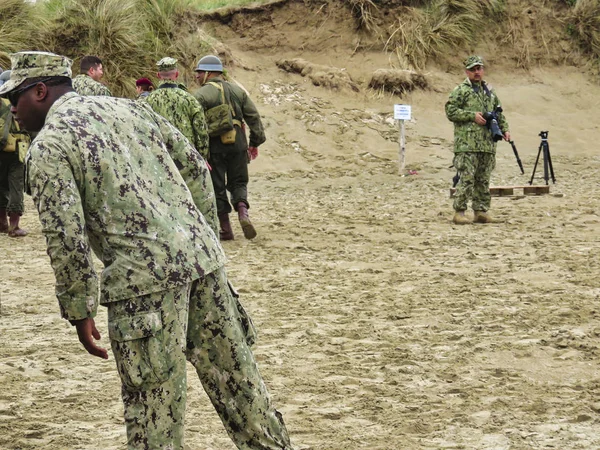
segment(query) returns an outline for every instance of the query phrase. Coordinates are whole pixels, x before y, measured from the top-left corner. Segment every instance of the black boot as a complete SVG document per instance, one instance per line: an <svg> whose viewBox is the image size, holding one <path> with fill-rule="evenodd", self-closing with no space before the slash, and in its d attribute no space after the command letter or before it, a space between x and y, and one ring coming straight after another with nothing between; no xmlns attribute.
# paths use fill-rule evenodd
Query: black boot
<svg viewBox="0 0 600 450"><path fill-rule="evenodd" d="M257 233L249 218L248 212L248 208L244 202L239 202L237 205L237 210L239 219L244 235L248 239L252 239L256 237Z"/></svg>
<svg viewBox="0 0 600 450"><path fill-rule="evenodd" d="M220 224L220 241L234 240L234 235L231 226L228 213L222 213L218 215Z"/></svg>

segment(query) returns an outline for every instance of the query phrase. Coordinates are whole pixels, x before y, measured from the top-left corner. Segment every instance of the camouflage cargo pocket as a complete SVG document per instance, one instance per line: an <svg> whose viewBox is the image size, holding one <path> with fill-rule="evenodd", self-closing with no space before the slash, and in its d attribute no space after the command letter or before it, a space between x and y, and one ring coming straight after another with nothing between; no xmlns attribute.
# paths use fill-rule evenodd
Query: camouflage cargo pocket
<svg viewBox="0 0 600 450"><path fill-rule="evenodd" d="M118 317L113 321L109 321L109 334L118 370L123 383L127 388L135 390L145 390L159 385L167 380L175 363L166 351L163 339L163 325L160 312L146 312L146 313L125 317Z"/></svg>
<svg viewBox="0 0 600 450"><path fill-rule="evenodd" d="M249 347L253 346L256 341L257 337L257 333L254 325L252 320L241 303L239 299L239 293L235 289L232 284L228 281L229 288L234 300L238 314L238 319L243 331L246 342Z"/></svg>
<svg viewBox="0 0 600 450"><path fill-rule="evenodd" d="M231 107L227 103L209 109L206 113L206 118L209 136L213 137L220 136L225 133L234 129Z"/></svg>

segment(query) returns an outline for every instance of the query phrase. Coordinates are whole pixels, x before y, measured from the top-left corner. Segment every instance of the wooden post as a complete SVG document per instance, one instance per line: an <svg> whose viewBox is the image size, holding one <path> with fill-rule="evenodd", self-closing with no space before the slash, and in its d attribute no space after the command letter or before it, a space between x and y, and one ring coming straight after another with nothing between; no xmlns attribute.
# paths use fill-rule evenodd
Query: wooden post
<svg viewBox="0 0 600 450"><path fill-rule="evenodd" d="M394 104L394 119L399 121L399 150L398 171L401 176L403 176L403 172L405 168L405 120L411 120L411 105L406 105Z"/></svg>
<svg viewBox="0 0 600 450"><path fill-rule="evenodd" d="M399 120L399 128L400 132L399 143L399 174L403 173L405 166L405 125L404 120Z"/></svg>

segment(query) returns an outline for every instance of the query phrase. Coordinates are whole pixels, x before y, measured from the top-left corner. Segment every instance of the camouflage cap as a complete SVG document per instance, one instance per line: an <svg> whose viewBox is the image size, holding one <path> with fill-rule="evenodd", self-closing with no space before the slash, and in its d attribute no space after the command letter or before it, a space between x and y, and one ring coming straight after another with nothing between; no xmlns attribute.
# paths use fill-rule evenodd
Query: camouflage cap
<svg viewBox="0 0 600 450"><path fill-rule="evenodd" d="M31 51L11 54L11 58L12 68L9 80L0 87L0 96L4 96L21 85L27 78L48 77L53 76L72 77L71 65L73 61L63 56L46 52Z"/></svg>
<svg viewBox="0 0 600 450"><path fill-rule="evenodd" d="M11 70L5 70L7 71L3 71L0 75L0 81L4 83L5 82L7 82L10 78L11 74Z"/></svg>
<svg viewBox="0 0 600 450"><path fill-rule="evenodd" d="M176 69L177 65L177 59L170 57L165 57L158 61L157 64L158 70L162 72L170 71Z"/></svg>
<svg viewBox="0 0 600 450"><path fill-rule="evenodd" d="M484 66L483 58L479 56L473 55L474 56L470 56L465 60L464 64L466 69L470 69L475 66L479 65L480 66Z"/></svg>

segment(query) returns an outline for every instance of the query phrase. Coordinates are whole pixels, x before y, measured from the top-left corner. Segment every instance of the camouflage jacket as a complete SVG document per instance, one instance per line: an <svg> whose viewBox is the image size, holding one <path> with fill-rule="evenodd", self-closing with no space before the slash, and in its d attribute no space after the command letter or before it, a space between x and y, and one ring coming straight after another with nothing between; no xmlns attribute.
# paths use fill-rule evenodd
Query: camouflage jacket
<svg viewBox="0 0 600 450"><path fill-rule="evenodd" d="M5 98L0 98L0 151L4 151L13 152L18 151L17 141L21 141L29 145L31 139L29 133L21 129L17 121L12 116L10 113L10 102ZM11 120L9 124L6 123L7 120ZM3 135L7 132L7 136Z"/></svg>
<svg viewBox="0 0 600 450"><path fill-rule="evenodd" d="M493 89L483 81L481 86L472 84L468 78L464 82L457 86L451 93L445 107L447 118L454 123L454 153L467 152L478 152L495 153L496 144L493 140L490 132L487 127L476 124L474 120L476 112L491 112L497 107L501 106L500 102ZM508 132L508 124L503 114L498 113L498 124L503 133Z"/></svg>
<svg viewBox="0 0 600 450"><path fill-rule="evenodd" d="M27 187L37 207L56 280L56 292L63 317L70 320L94 317L98 302L98 282L90 249L104 264L100 289L100 303L107 303L169 289L187 283L223 266L226 258L218 240L215 198L209 172L204 160L181 134L166 120L138 101L108 97L84 97L71 92L59 98L49 110L44 126L33 142L26 161Z"/></svg>
<svg viewBox="0 0 600 450"><path fill-rule="evenodd" d="M96 81L89 76L85 74L78 74L72 81L73 88L77 93L81 95L92 96L110 96L112 95L109 89L104 85Z"/></svg>
<svg viewBox="0 0 600 450"><path fill-rule="evenodd" d="M203 108L193 95L180 88L178 84L170 80L163 80L154 91L144 98L152 108L156 112L165 118L179 130L191 142L204 158L208 158L209 148L209 141L206 121Z"/></svg>
<svg viewBox="0 0 600 450"><path fill-rule="evenodd" d="M244 89L234 83L228 82L219 77L209 79L210 82L221 83L223 87L226 100L231 104L235 113L235 119L245 122L250 130L249 143L250 146L257 147L266 141L263 125L258 110ZM210 84L206 83L194 94L206 111L207 110L222 104L221 91L216 87ZM243 139L236 139L235 144L223 144L218 136L210 138L210 148L211 152L246 151L248 144L242 129L237 129Z"/></svg>

